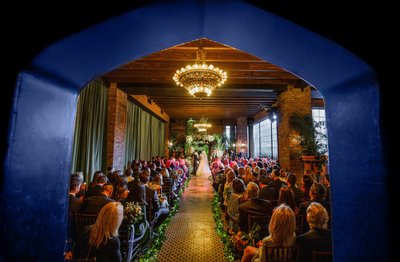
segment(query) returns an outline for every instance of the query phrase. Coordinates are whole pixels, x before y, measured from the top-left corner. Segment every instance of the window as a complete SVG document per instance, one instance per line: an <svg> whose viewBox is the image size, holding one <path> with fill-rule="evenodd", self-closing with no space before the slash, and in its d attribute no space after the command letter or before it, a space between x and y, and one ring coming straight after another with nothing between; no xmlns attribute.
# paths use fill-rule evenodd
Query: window
<svg viewBox="0 0 400 262"><path fill-rule="evenodd" d="M326 124L325 109L323 108L313 108L312 111L312 115L314 122L316 125L316 130L321 134L318 138L317 136L317 140L327 148L328 144L327 137L327 131Z"/></svg>
<svg viewBox="0 0 400 262"><path fill-rule="evenodd" d="M270 119L266 119L256 124L254 124L253 129L254 155L255 157L260 155L270 157L277 159L278 157L278 150L277 127L277 121L272 121L272 123Z"/></svg>
<svg viewBox="0 0 400 262"><path fill-rule="evenodd" d="M226 142L226 148L229 148L230 144L230 131L231 133L230 129L230 126L226 126L225 128Z"/></svg>

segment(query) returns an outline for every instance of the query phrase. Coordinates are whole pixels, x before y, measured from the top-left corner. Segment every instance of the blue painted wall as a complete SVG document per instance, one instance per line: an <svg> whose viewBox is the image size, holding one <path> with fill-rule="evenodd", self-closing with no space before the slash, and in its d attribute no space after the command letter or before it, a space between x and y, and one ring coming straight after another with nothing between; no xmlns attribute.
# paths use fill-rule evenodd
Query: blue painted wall
<svg viewBox="0 0 400 262"><path fill-rule="evenodd" d="M59 41L40 53L33 61L29 70L20 73L15 94L5 171L1 196L2 223L3 257L12 260L32 259L36 260L61 261L66 231L67 194L77 92L89 81L127 62L166 48L199 38L206 37L242 50L282 67L303 78L319 88L326 101L332 183L334 254L335 261L375 260L388 258L388 227L386 223L387 200L384 191L387 174L382 161L379 122L379 90L373 74L367 65L347 51L321 37L271 14L242 2L187 1L182 3L157 4L137 9Z"/></svg>

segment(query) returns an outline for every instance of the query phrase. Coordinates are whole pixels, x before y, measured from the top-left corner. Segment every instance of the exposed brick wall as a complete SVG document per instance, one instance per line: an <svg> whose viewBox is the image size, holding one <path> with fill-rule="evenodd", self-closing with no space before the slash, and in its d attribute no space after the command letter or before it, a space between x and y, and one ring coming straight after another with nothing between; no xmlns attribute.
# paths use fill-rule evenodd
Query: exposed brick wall
<svg viewBox="0 0 400 262"><path fill-rule="evenodd" d="M296 174L298 176L303 174L303 163L297 158L293 157L293 155L298 149L298 144L290 138L297 133L289 127L289 116L293 113L297 112L303 114L307 114L311 115L311 92L309 87L303 89L299 88L295 88L292 86L288 86L287 90L282 93L278 96L278 134L279 158L282 168Z"/></svg>
<svg viewBox="0 0 400 262"><path fill-rule="evenodd" d="M127 103L127 94L121 90L117 88L116 83L111 83L110 86L108 96L108 107L107 142L107 166L112 166L116 168L122 170L124 166L125 150L125 139L126 125Z"/></svg>
<svg viewBox="0 0 400 262"><path fill-rule="evenodd" d="M245 117L239 117L238 116L236 125L237 127L237 134L236 139L237 137L236 144L236 149L239 154L240 150L242 152L244 156L248 155L247 138L247 118ZM244 146L241 145L244 144Z"/></svg>

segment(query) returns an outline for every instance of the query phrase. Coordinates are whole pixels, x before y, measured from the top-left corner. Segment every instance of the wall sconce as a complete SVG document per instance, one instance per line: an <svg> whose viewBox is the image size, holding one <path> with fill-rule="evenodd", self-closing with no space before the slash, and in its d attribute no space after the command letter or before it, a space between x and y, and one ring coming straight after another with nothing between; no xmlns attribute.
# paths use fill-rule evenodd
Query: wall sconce
<svg viewBox="0 0 400 262"><path fill-rule="evenodd" d="M246 145L243 143L240 145L243 147Z"/></svg>
<svg viewBox="0 0 400 262"><path fill-rule="evenodd" d="M236 147L236 144L233 144L233 147Z"/></svg>

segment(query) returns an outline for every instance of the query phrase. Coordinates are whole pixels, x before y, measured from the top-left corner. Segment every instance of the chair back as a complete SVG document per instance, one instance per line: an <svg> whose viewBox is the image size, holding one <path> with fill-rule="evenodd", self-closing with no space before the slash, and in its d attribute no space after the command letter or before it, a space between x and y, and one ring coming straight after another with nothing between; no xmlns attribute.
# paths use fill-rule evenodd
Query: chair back
<svg viewBox="0 0 400 262"><path fill-rule="evenodd" d="M72 262L96 262L96 257L92 257L93 258L78 259L74 259L68 261Z"/></svg>
<svg viewBox="0 0 400 262"><path fill-rule="evenodd" d="M265 253L262 255L265 255L265 261L270 262L297 262L299 258L299 246L285 247L269 247L265 245L264 246Z"/></svg>
<svg viewBox="0 0 400 262"><path fill-rule="evenodd" d="M132 224L128 224L124 222L120 227L119 230L119 235L121 246L120 244L120 249L123 260L124 261L132 261L133 258L139 254L139 246L140 248L139 242L135 240L135 226Z"/></svg>
<svg viewBox="0 0 400 262"><path fill-rule="evenodd" d="M262 239L268 235L269 235L269 231L268 229L271 216L267 215L251 214L250 212L248 215L248 231L250 232L255 225L259 225L260 226L259 235L257 239L256 238L256 242Z"/></svg>
<svg viewBox="0 0 400 262"><path fill-rule="evenodd" d="M333 261L332 258L333 255L332 252L322 251L317 251L313 250L312 253L312 262L329 262Z"/></svg>
<svg viewBox="0 0 400 262"><path fill-rule="evenodd" d="M75 216L75 220L77 236L79 238L81 235L85 227L94 224L97 218L97 215L89 214L84 214L76 213Z"/></svg>

